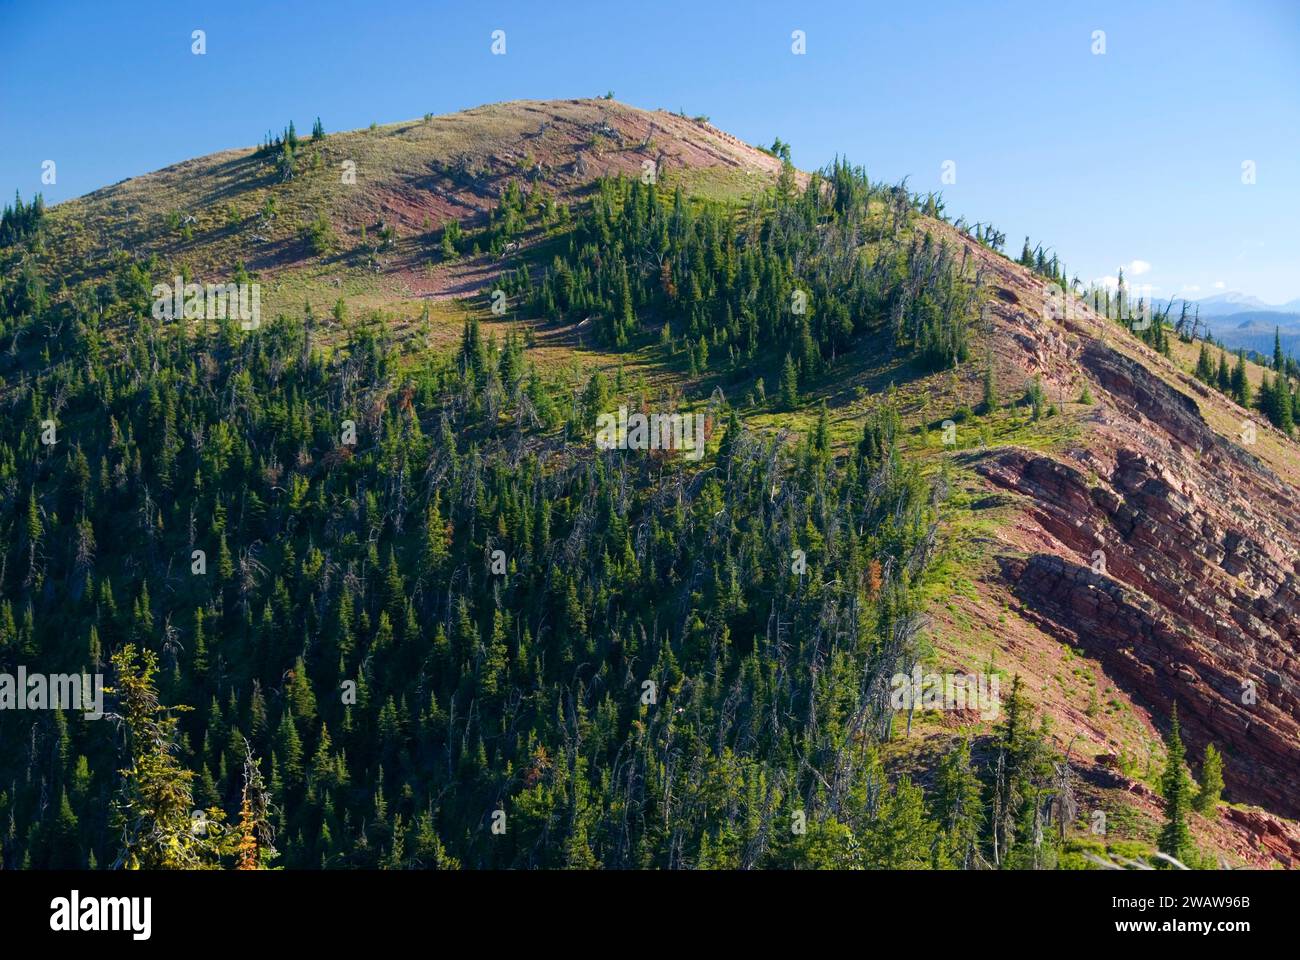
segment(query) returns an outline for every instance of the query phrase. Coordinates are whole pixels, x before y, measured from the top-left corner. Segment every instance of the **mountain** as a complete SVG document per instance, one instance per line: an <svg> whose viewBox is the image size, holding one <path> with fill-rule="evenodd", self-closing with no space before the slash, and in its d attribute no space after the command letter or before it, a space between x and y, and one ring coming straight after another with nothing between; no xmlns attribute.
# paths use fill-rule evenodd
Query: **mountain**
<svg viewBox="0 0 1300 960"><path fill-rule="evenodd" d="M491 260L448 266L429 256L428 243L449 221L478 222L496 207L509 183L535 184L557 203L568 203L599 176L641 175L647 162L669 177L680 177L719 197L743 194L753 180L776 177L780 161L700 121L661 111L640 111L611 101L571 100L493 104L453 114L334 134L317 141L304 137L300 154L286 165L278 150L248 148L217 153L122 182L60 205L48 220L47 247L70 282L95 274L121 250L138 257L165 255L204 279L228 276L238 263L277 279L302 273L311 282L341 272L399 278L407 295L440 297L475 290L472 272ZM323 214L332 231L357 239L364 227L370 243L340 245L325 257L313 253L306 231ZM282 305L282 284L264 291L273 311ZM387 226L395 235L381 243L375 237Z"/></svg>
<svg viewBox="0 0 1300 960"><path fill-rule="evenodd" d="M1243 314L1265 313L1296 314L1300 313L1300 298L1280 305L1271 305L1251 295L1230 291L1197 299L1185 298L1190 309L1197 310L1202 318L1215 318ZM1172 304L1174 314L1179 311L1184 298L1173 298L1168 300L1157 299L1153 301L1153 306L1162 309Z"/></svg>
<svg viewBox="0 0 1300 960"><path fill-rule="evenodd" d="M282 136L167 168L47 209L9 211L0 256L0 545L0 669L107 672L128 737L78 714L0 712L3 742L32 745L0 756L1 866L572 867L1089 867L1088 855L1151 856L1165 811L1157 789L1175 704L1195 777L1211 744L1223 753L1224 803L1190 815L1194 864L1294 865L1300 857L1300 666L1296 665L1300 523L1295 439L1194 376L1199 348L1157 327L1140 337L1074 299L1058 311L1059 287L945 220L936 202L843 162L809 174L698 119L600 100L520 101L345 133ZM167 315L187 283L257 287L260 317L217 316L201 289L191 319ZM242 845L190 831L192 807L235 826ZM914 674L942 680L900 702ZM1247 362L1242 373L1258 394L1268 372ZM193 707L169 718L156 701Z"/></svg>
<svg viewBox="0 0 1300 960"><path fill-rule="evenodd" d="M1264 357L1272 357L1275 336L1280 339L1284 353L1294 355L1300 352L1300 313L1287 313L1264 311L1258 311L1224 315L1214 318L1206 325L1214 337L1231 349L1243 349L1254 352Z"/></svg>
<svg viewBox="0 0 1300 960"><path fill-rule="evenodd" d="M1256 297L1238 292L1225 292L1193 300L1193 305L1199 308L1202 316L1217 316L1247 312L1285 311L1283 307L1273 307Z"/></svg>

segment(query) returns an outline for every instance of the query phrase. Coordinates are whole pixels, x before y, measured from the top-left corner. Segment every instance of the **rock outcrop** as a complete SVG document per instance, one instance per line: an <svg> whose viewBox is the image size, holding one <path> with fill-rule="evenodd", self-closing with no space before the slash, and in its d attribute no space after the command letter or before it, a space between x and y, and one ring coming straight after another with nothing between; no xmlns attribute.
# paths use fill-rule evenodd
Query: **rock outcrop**
<svg viewBox="0 0 1300 960"><path fill-rule="evenodd" d="M1300 504L1294 491L1248 449L1210 429L1193 399L1095 337L1081 347L1077 360L1107 399L1092 419L1085 444L1059 455L1011 448L986 454L975 469L996 486L1025 496L1024 510L1047 536L1050 550L1000 558L1000 570L1029 617L1096 656L1117 683L1163 718L1177 702L1190 757L1197 759L1207 741L1224 750L1228 798L1259 804L1286 817L1300 816L1300 586Z"/></svg>

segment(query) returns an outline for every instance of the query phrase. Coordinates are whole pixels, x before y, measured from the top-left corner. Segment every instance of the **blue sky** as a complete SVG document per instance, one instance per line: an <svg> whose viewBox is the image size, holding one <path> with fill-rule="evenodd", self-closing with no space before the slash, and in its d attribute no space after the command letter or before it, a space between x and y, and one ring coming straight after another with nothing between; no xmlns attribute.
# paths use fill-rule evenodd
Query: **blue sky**
<svg viewBox="0 0 1300 960"><path fill-rule="evenodd" d="M51 203L194 156L257 142L292 119L305 132L318 114L328 130L348 129L507 99L614 95L632 105L708 114L716 125L750 142L769 144L775 135L792 144L796 165L809 170L842 153L891 182L907 175L914 190L943 189L950 212L997 224L1016 253L1025 234L1053 248L1085 280L1113 275L1120 266L1160 296L1241 290L1275 303L1300 297L1300 8L1294 0L1249 3L1159 2L1034 3L846 2L840 4L657 2L647 3L226 2L59 3L0 0L0 191L42 192ZM506 30L507 54L492 56L490 34ZM207 54L191 54L193 29L206 30ZM41 185L42 161L57 163L57 184ZM791 53L791 32L805 31L806 54ZM956 184L939 181L947 160L956 163ZM1242 162L1254 162L1257 182L1243 185ZM1105 31L1105 54L1091 52L1096 30Z"/></svg>

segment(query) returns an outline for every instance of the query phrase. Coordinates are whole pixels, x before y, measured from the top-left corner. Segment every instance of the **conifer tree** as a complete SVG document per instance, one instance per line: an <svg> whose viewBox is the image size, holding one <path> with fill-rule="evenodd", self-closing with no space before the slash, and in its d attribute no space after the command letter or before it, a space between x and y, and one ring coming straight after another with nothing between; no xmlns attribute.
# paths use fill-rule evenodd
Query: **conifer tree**
<svg viewBox="0 0 1300 960"><path fill-rule="evenodd" d="M121 701L126 732L127 766L122 770L123 782L114 810L123 845L117 864L128 869L188 869L216 867L222 850L219 828L221 811L210 812L210 825L204 832L193 829L192 771L184 767L175 753L178 721L159 702L154 678L157 670L157 656L152 652L127 644L111 657L116 676L116 692Z"/></svg>
<svg viewBox="0 0 1300 960"><path fill-rule="evenodd" d="M1195 810L1209 817L1217 817L1217 805L1220 799L1224 783L1222 773L1222 756L1212 743L1206 743L1201 772L1201 783L1194 802Z"/></svg>
<svg viewBox="0 0 1300 960"><path fill-rule="evenodd" d="M991 352L987 355L983 377L981 412L986 415L996 410L998 403L996 391L995 376Z"/></svg>
<svg viewBox="0 0 1300 960"><path fill-rule="evenodd" d="M1215 369L1210 353L1208 344L1202 340L1195 370L1195 377L1205 383L1210 384L1214 382Z"/></svg>
<svg viewBox="0 0 1300 960"><path fill-rule="evenodd" d="M936 783L937 803L937 814L940 824L946 832L952 859L955 865L962 869L970 869L979 857L978 845L985 819L981 801L982 786L972 767L969 739L961 738L952 745L941 761Z"/></svg>
<svg viewBox="0 0 1300 960"><path fill-rule="evenodd" d="M1277 415L1274 423L1283 433L1290 435L1294 429L1295 423L1294 414L1295 404L1287 376L1283 373L1279 373L1275 375L1274 390L1274 399Z"/></svg>
<svg viewBox="0 0 1300 960"><path fill-rule="evenodd" d="M798 407L799 387L798 373L791 355L787 353L780 382L780 389L781 403L784 410L791 411Z"/></svg>
<svg viewBox="0 0 1300 960"><path fill-rule="evenodd" d="M1176 703L1171 710L1170 725L1165 739L1167 751L1166 767L1161 780L1162 792L1165 802L1165 824L1160 834L1158 845L1161 852L1185 863L1192 848L1191 837L1187 822L1187 815L1192 799L1192 784L1185 768L1185 750L1181 737Z"/></svg>
<svg viewBox="0 0 1300 960"><path fill-rule="evenodd" d="M942 848L937 842L937 830L926 809L921 788L913 784L908 776L904 775L882 804L880 814L872 824L863 843L865 864L870 869L924 869L945 865Z"/></svg>
<svg viewBox="0 0 1300 960"><path fill-rule="evenodd" d="M1244 350L1238 350L1237 362L1232 374L1231 386L1233 398L1242 406L1248 408L1252 406L1253 391L1249 381L1245 364Z"/></svg>

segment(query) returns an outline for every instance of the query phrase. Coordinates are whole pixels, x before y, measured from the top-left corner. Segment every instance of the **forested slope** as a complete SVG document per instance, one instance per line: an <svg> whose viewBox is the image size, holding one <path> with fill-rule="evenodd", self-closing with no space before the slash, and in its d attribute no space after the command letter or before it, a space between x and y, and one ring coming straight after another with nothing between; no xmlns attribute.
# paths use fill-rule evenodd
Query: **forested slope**
<svg viewBox="0 0 1300 960"><path fill-rule="evenodd" d="M841 161L810 177L795 171L779 141L763 153L685 118L590 103L485 108L511 150L534 143L530 162L501 161L506 148L467 138L449 165L447 141L474 117L299 140L295 134L187 170L188 200L128 185L48 211L20 201L5 217L0 317L4 414L0 434L0 668L106 673L111 717L91 721L75 711L0 711L0 859L4 866L557 867L1085 867L1084 853L1122 840L1148 852L1141 830L1084 842L1090 820L1065 749L1021 682L1014 648L996 720L971 718L917 752L907 748L913 715L891 703L891 677L943 661L960 632L942 610L981 567L959 561L974 514L963 484L991 471L953 457L939 421L1051 445L1045 425L1069 422L998 333L1007 290L1033 275L943 220L942 204ZM704 417L707 452L598 449L596 420L617 409ZM262 322L158 317L155 286L177 278L263 285ZM328 193L324 178L368 136L372 173L396 139L406 152L356 193ZM1203 849L1244 853L1212 828L1197 829ZM90 223L110 239L79 249ZM1180 839L1176 852L1196 864L1204 854ZM113 243L113 204L130 222ZM1024 376L1000 397L994 379Z"/></svg>

